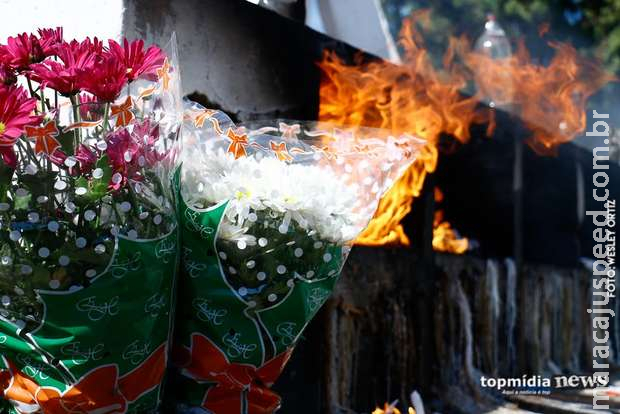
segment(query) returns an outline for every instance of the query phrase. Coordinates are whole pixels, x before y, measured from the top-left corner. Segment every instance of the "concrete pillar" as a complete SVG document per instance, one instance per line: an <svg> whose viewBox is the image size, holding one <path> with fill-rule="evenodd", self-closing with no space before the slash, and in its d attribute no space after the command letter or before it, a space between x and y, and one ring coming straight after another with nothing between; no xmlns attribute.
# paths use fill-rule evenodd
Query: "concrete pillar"
<svg viewBox="0 0 620 414"><path fill-rule="evenodd" d="M350 47L309 29L302 23L281 16L272 11L243 0L124 0L123 33L130 38L139 37L151 42L165 44L174 30L177 34L184 94L198 92L204 99L201 103L213 108L220 108L238 120L280 117L298 119L316 119L318 112L318 96L320 73L316 62L320 61L325 47L337 50L346 56L352 56L355 50Z"/></svg>

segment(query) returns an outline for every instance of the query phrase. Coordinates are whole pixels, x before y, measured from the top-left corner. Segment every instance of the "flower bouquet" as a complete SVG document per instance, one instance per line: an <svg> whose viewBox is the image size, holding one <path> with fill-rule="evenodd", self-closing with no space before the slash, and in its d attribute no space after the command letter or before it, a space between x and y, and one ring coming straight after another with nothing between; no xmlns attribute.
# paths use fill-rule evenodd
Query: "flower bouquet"
<svg viewBox="0 0 620 414"><path fill-rule="evenodd" d="M328 124L280 122L236 127L223 113L192 106L186 111L179 201L182 242L182 262L172 362L178 367L173 397L178 413L199 407L217 414L252 413L270 413L279 407L280 398L269 389L282 370L305 327L331 293L353 242L372 217L383 193L415 158L420 141L410 136L391 137L376 129L340 129Z"/></svg>
<svg viewBox="0 0 620 414"><path fill-rule="evenodd" d="M177 224L171 180L178 154L177 141L181 118L178 77L173 40L167 53L155 45L147 48L141 40L119 44L111 39L105 44L96 38L65 41L61 27L8 38L7 45L0 45L0 262L0 386L4 395L2 413L104 413L149 412L158 406L171 325L170 318L177 258Z"/></svg>

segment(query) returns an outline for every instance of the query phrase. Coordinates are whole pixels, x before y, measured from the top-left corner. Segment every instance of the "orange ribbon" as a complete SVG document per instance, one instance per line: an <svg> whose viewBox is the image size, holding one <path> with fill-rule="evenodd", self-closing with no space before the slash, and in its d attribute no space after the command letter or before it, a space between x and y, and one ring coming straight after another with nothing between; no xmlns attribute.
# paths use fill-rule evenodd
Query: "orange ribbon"
<svg viewBox="0 0 620 414"><path fill-rule="evenodd" d="M169 74L171 67L169 63L167 58L166 58L161 68L157 69L156 74L157 72L158 79L162 81L163 90L166 91L169 89L169 85L171 78Z"/></svg>
<svg viewBox="0 0 620 414"><path fill-rule="evenodd" d="M13 403L17 411L23 414L37 412L44 414L90 413L109 414L126 414L128 402L133 402L159 385L163 378L166 362L166 347L163 343L139 366L122 377L118 378L118 368L116 364L105 365L92 370L67 390L62 392L52 387L41 386L20 371L8 360L9 371L0 372L0 385L4 390L4 397Z"/></svg>
<svg viewBox="0 0 620 414"><path fill-rule="evenodd" d="M293 159L291 155L289 153L287 149L286 144L285 142L277 143L273 141L270 141L270 147L272 151L276 154L277 158L281 161L292 161Z"/></svg>
<svg viewBox="0 0 620 414"><path fill-rule="evenodd" d="M99 120L97 121L84 121L72 124L68 126L63 129L63 133L65 133L75 129L82 128L90 128L98 126L103 122L103 120Z"/></svg>
<svg viewBox="0 0 620 414"><path fill-rule="evenodd" d="M126 126L134 119L134 115L131 111L133 104L131 96L127 96L126 100L122 104L118 105L112 105L111 110L111 116L117 116L116 123L116 127Z"/></svg>
<svg viewBox="0 0 620 414"><path fill-rule="evenodd" d="M219 135L223 135L223 132L220 125L218 120L215 118L209 118L210 123L211 122L214 129Z"/></svg>
<svg viewBox="0 0 620 414"><path fill-rule="evenodd" d="M292 348L272 359L259 368L248 364L230 363L225 354L203 334L193 333L191 348L182 347L175 349L175 355L183 360L190 360L189 365L184 367L183 374L200 382L215 382L214 386L208 389L203 398L202 406L216 414L240 414L242 403L246 402L248 409L247 414L272 414L280 405L280 397L269 389L281 373L292 353Z"/></svg>
<svg viewBox="0 0 620 414"><path fill-rule="evenodd" d="M43 153L48 154L52 154L55 150L61 146L60 142L55 138L59 133L55 120L53 120L40 127L25 126L25 136L36 139L35 148L35 152L38 154Z"/></svg>
<svg viewBox="0 0 620 414"><path fill-rule="evenodd" d="M138 99L143 99L150 96L156 91L156 87L152 86L154 87L150 87L143 89L141 89L139 95L138 94Z"/></svg>
<svg viewBox="0 0 620 414"><path fill-rule="evenodd" d="M232 141L228 147L227 151L235 155L235 159L248 155L245 148L248 144L248 139L247 134L237 134L230 128L229 128L226 135Z"/></svg>

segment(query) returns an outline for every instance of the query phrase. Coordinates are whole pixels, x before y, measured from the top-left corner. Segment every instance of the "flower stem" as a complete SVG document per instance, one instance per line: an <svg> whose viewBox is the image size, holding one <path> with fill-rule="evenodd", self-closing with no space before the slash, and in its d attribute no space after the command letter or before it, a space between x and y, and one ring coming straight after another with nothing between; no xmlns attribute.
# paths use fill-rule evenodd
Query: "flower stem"
<svg viewBox="0 0 620 414"><path fill-rule="evenodd" d="M109 114L110 104L111 103L107 102L104 107L103 129L103 134L101 135L105 136L105 134L108 128Z"/></svg>
<svg viewBox="0 0 620 414"><path fill-rule="evenodd" d="M29 144L24 138L19 138L21 139L17 141L18 146L23 149L36 164L40 171L41 168L41 164L40 163ZM21 141L23 140L24 142Z"/></svg>
<svg viewBox="0 0 620 414"><path fill-rule="evenodd" d="M74 123L78 123L81 122L77 94L70 96L70 99L72 106L73 111ZM74 128L74 155L77 151L78 146L81 141L80 136L80 128Z"/></svg>
<svg viewBox="0 0 620 414"><path fill-rule="evenodd" d="M28 88L32 98L36 98L37 96L33 88L30 78L26 77L27 81ZM36 115L38 115L39 112L36 106L36 104L34 110Z"/></svg>

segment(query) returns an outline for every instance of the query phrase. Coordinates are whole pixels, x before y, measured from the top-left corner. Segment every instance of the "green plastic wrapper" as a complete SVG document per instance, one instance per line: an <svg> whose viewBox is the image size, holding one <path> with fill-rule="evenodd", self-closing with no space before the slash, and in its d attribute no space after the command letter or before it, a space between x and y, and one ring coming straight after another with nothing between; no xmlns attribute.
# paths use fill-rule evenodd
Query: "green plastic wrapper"
<svg viewBox="0 0 620 414"><path fill-rule="evenodd" d="M4 393L0 408L1 413L86 414L150 413L158 411L162 397L162 384L169 354L179 252L178 224L172 178L178 167L179 137L182 115L179 75L174 38L168 46L156 53L142 74L123 87L118 98L106 103L86 92L71 99L56 95L52 89L34 86L51 105L57 100L57 107L40 120L41 126L28 128L15 144L18 158L14 169L2 163L0 175L0 385Z"/></svg>
<svg viewBox="0 0 620 414"><path fill-rule="evenodd" d="M170 399L177 413L254 414L273 413L280 405L280 397L269 389L281 373L304 329L332 292L354 240L369 222L383 193L415 159L421 142L412 136L390 136L386 131L362 128L348 129L320 123L281 121L235 126L225 114L189 104L185 118L179 204L182 245L182 259L172 361L174 369Z"/></svg>

